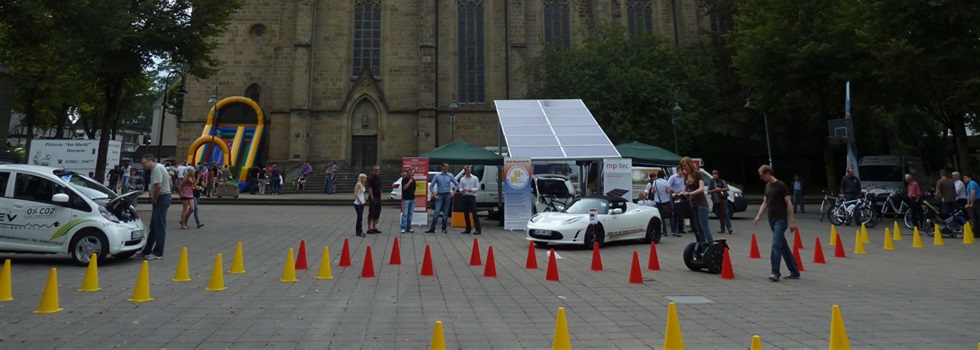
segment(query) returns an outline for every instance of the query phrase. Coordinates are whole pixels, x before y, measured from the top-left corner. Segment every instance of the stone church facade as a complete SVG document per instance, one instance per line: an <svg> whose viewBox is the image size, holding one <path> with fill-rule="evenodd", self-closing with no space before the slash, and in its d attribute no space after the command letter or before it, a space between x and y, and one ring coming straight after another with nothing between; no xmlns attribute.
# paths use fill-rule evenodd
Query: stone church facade
<svg viewBox="0 0 980 350"><path fill-rule="evenodd" d="M216 56L225 63L219 73L208 79L187 77L184 110L178 133L178 159L182 159L191 143L200 136L212 104L206 100L216 91L218 100L231 96L246 96L258 101L266 116L266 141L261 149L263 162L298 164L306 160L319 164L332 160L358 170L379 162L390 169L404 157L415 156L458 139L482 146L497 146L499 131L493 100L523 98L529 86L518 70L548 44L567 46L581 42L589 29L607 22L626 26L630 32L652 31L679 45L697 42L714 23L693 0L247 0L219 40Z"/></svg>

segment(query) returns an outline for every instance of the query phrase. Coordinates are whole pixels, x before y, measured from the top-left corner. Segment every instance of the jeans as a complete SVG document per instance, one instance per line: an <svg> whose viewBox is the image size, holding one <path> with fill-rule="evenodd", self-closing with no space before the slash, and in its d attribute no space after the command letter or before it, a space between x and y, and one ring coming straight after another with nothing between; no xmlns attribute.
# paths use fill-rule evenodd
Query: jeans
<svg viewBox="0 0 980 350"><path fill-rule="evenodd" d="M149 232L147 238L146 244L143 249L143 254L147 255L151 254L162 257L164 253L164 248L166 236L166 216L172 200L171 194L165 193L159 195L156 203L152 205L152 213Z"/></svg>
<svg viewBox="0 0 980 350"><path fill-rule="evenodd" d="M708 215L709 211L707 206L700 206L692 208L691 227L696 232L700 232L702 240L701 243L707 243L713 241L713 236L710 231Z"/></svg>
<svg viewBox="0 0 980 350"><path fill-rule="evenodd" d="M451 203L451 198L450 193L438 193L439 198L435 202L435 209L429 231L434 231L438 220L441 211L444 215L442 226L442 230L446 230L447 223L450 219Z"/></svg>
<svg viewBox="0 0 980 350"><path fill-rule="evenodd" d="M330 183L329 176L328 176L324 183L324 185L323 194L327 194L330 193L329 190Z"/></svg>
<svg viewBox="0 0 980 350"><path fill-rule="evenodd" d="M729 210L728 203L728 199L721 199L718 206L719 208L718 217L720 225L719 230L732 230L731 220L730 219L732 214Z"/></svg>
<svg viewBox="0 0 980 350"><path fill-rule="evenodd" d="M328 190L327 193L330 194L335 194L336 192L336 184L335 179L331 179L328 183L328 187L327 185Z"/></svg>
<svg viewBox="0 0 980 350"><path fill-rule="evenodd" d="M280 194L281 185L279 182L279 180L273 180L271 187L272 188L271 191L272 194Z"/></svg>
<svg viewBox="0 0 980 350"><path fill-rule="evenodd" d="M469 195L463 195L463 204L464 210L463 210L465 226L465 232L469 232L471 228L470 217L472 213L473 220L475 223L476 232L481 232L481 227L479 218L476 212L476 197Z"/></svg>
<svg viewBox="0 0 980 350"><path fill-rule="evenodd" d="M801 213L805 213L804 205L803 200L803 192L801 191L795 191L794 189L792 197L793 209L794 213L798 212L797 211L797 207L799 207L799 212Z"/></svg>
<svg viewBox="0 0 980 350"><path fill-rule="evenodd" d="M265 192L267 180L263 179L259 179L258 182L258 194L263 195L265 194Z"/></svg>
<svg viewBox="0 0 980 350"><path fill-rule="evenodd" d="M199 214L198 215L199 209L199 201L200 197L195 195L194 200L194 211L193 211L195 222L199 225L200 225Z"/></svg>
<svg viewBox="0 0 980 350"><path fill-rule="evenodd" d="M672 213L672 204L668 202L664 203L659 203L655 206L660 210L662 227L661 233L668 233L668 224L672 230L669 232L676 233L676 230L674 229L675 225Z"/></svg>
<svg viewBox="0 0 980 350"><path fill-rule="evenodd" d="M121 187L123 195L124 194L128 192L129 186L130 176L127 175L122 177L122 182L123 180Z"/></svg>
<svg viewBox="0 0 980 350"><path fill-rule="evenodd" d="M355 233L359 234L363 233L363 228L362 224L363 218L363 212L364 206L363 204L357 205L359 204L354 204L354 208L357 216L356 221L356 228Z"/></svg>
<svg viewBox="0 0 980 350"><path fill-rule="evenodd" d="M794 256L793 256L784 233L788 227L788 222L784 219L776 219L769 222L773 233L771 253L770 257L771 263L771 274L777 277L781 276L780 271L781 260L785 260L791 276L799 276L800 274Z"/></svg>
<svg viewBox="0 0 980 350"><path fill-rule="evenodd" d="M411 199L402 200L401 213L401 221L400 226L402 230L409 231L411 230L412 220L414 208L416 203L416 199Z"/></svg>

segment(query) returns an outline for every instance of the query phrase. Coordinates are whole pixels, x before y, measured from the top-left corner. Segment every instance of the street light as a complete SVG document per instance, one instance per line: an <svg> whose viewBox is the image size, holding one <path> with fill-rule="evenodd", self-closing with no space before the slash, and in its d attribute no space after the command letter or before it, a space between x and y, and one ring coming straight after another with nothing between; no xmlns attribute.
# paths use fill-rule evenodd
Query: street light
<svg viewBox="0 0 980 350"><path fill-rule="evenodd" d="M215 134L219 135L220 131L218 123L218 112L216 108L216 105L219 101L217 97L218 95L218 86L214 85L213 89L213 93L208 101L208 103L212 104L212 112L213 118L212 122L211 143L207 156L205 160L198 159L198 162L206 161L210 162L210 154L212 153L215 146L214 141Z"/></svg>
<svg viewBox="0 0 980 350"><path fill-rule="evenodd" d="M452 126L451 141L454 142L455 140L455 131L456 119L455 115L456 111L459 107L456 101L455 96L453 96L453 97L449 106L449 107L451 111L451 128Z"/></svg>
<svg viewBox="0 0 980 350"><path fill-rule="evenodd" d="M175 74L179 75L182 80L175 93L179 96L185 95L187 92L184 87L184 75L178 71L170 71L165 79L165 83L163 99L161 106L161 111L160 128L158 141L157 160L162 162L162 147L163 133L165 125L165 119L167 111L167 104L168 100L167 96L170 88L170 79Z"/></svg>
<svg viewBox="0 0 980 350"><path fill-rule="evenodd" d="M766 139L768 159L770 167L773 167L772 155L771 151L770 138L768 126L767 111L763 110ZM751 101L751 97L746 99L744 107L745 108L754 110L755 108Z"/></svg>
<svg viewBox="0 0 980 350"><path fill-rule="evenodd" d="M676 124L678 116L683 110L679 103L676 99L676 94L675 96L675 104L672 109L673 113L672 116L671 121L673 129L675 148L675 153L678 153L678 142L676 128Z"/></svg>

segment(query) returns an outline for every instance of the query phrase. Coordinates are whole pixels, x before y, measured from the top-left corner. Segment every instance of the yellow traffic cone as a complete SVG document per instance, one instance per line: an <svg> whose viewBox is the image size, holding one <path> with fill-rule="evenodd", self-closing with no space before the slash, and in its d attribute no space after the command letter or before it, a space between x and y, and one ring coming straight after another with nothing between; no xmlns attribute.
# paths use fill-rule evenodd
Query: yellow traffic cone
<svg viewBox="0 0 980 350"><path fill-rule="evenodd" d="M220 253L216 255L216 258L212 273L211 279L209 285L205 290L212 291L219 291L227 289L224 285L223 278L222 257Z"/></svg>
<svg viewBox="0 0 980 350"><path fill-rule="evenodd" d="M893 230L893 240L898 241L899 241L903 240L899 225L897 221L894 221Z"/></svg>
<svg viewBox="0 0 980 350"><path fill-rule="evenodd" d="M129 301L136 302L146 302L154 300L150 296L149 284L149 280L148 261L144 260L142 264L141 270L136 283L133 294Z"/></svg>
<svg viewBox="0 0 980 350"><path fill-rule="evenodd" d="M913 244L913 248L923 248L923 244L919 230L917 226L914 226Z"/></svg>
<svg viewBox="0 0 980 350"><path fill-rule="evenodd" d="M33 313L39 313L43 314L59 312L64 309L59 307L58 285L57 280L57 273L56 268L52 268L50 271L46 287L43 293L39 308Z"/></svg>
<svg viewBox="0 0 980 350"><path fill-rule="evenodd" d="M445 350L446 348L442 321L436 321L432 339L430 346L430 349L435 350Z"/></svg>
<svg viewBox="0 0 980 350"><path fill-rule="evenodd" d="M325 246L323 252L320 265L319 271L316 279L333 279L331 268L331 263L329 251L328 246Z"/></svg>
<svg viewBox="0 0 980 350"><path fill-rule="evenodd" d="M836 245L837 238L838 232L837 234L836 226L832 225L831 228L830 245Z"/></svg>
<svg viewBox="0 0 980 350"><path fill-rule="evenodd" d="M92 292L100 290L99 284L97 264L97 254L93 253L90 258L90 261L88 265L87 271L84 278L83 283L79 291L86 292Z"/></svg>
<svg viewBox="0 0 980 350"><path fill-rule="evenodd" d="M886 250L893 250L895 249L892 237L890 233L888 228L885 228L885 232L884 245L883 249Z"/></svg>
<svg viewBox="0 0 980 350"><path fill-rule="evenodd" d="M293 248L289 248L288 252L288 256L285 264L281 280L279 281L283 282L297 282L295 267L294 253Z"/></svg>
<svg viewBox="0 0 980 350"><path fill-rule="evenodd" d="M975 238L974 234L972 230L972 227L968 221L964 226L964 229L963 244L975 244Z"/></svg>
<svg viewBox="0 0 980 350"><path fill-rule="evenodd" d="M180 282L184 282L191 281L189 274L188 260L187 247L183 247L173 279L173 281Z"/></svg>
<svg viewBox="0 0 980 350"><path fill-rule="evenodd" d="M849 350L850 348L849 342L845 326L838 305L833 305L832 318L829 347L830 350Z"/></svg>
<svg viewBox="0 0 980 350"><path fill-rule="evenodd" d="M0 272L0 301L9 301L13 300L12 293L11 260L6 258L1 271Z"/></svg>
<svg viewBox="0 0 980 350"><path fill-rule="evenodd" d="M242 243L238 241L235 254L233 260L231 270L227 271L232 274L243 274L246 272L244 268L243 258Z"/></svg>
<svg viewBox="0 0 980 350"><path fill-rule="evenodd" d="M556 322L553 340L553 349L571 349L570 337L567 325L564 308L559 306Z"/></svg>
<svg viewBox="0 0 980 350"><path fill-rule="evenodd" d="M944 244L942 236L939 228L938 225L934 225L934 240L933 245L938 246L943 246Z"/></svg>
<svg viewBox="0 0 980 350"><path fill-rule="evenodd" d="M762 345L760 336L756 335L753 335L751 347L751 350L763 350L763 346Z"/></svg>
<svg viewBox="0 0 980 350"><path fill-rule="evenodd" d="M856 231L855 248L855 254L866 254L866 251L864 247L864 243L862 239L862 235L860 231Z"/></svg>
<svg viewBox="0 0 980 350"><path fill-rule="evenodd" d="M664 349L667 350L681 350L685 349L683 338L676 310L676 306L674 302L670 302L668 312L667 324L665 332Z"/></svg>
<svg viewBox="0 0 980 350"><path fill-rule="evenodd" d="M864 223L862 223L861 228L861 235L860 239L862 240L862 243L870 243L870 242L866 227Z"/></svg>

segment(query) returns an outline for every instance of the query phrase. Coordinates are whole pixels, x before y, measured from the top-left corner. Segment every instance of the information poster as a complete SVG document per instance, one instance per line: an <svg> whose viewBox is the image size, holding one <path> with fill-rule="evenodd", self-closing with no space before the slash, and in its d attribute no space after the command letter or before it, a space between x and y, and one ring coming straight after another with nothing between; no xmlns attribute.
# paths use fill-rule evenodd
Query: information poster
<svg viewBox="0 0 980 350"><path fill-rule="evenodd" d="M91 139L79 139L77 140L33 140L28 158L28 164L45 166L70 170L86 175L95 171L99 149L99 140ZM116 165L120 164L121 141L115 140L110 140L108 145L106 159L106 174Z"/></svg>
<svg viewBox="0 0 980 350"><path fill-rule="evenodd" d="M530 158L508 158L504 159L503 173L505 177L503 182L504 186L504 230L525 230L532 213L531 178L531 162Z"/></svg>
<svg viewBox="0 0 980 350"><path fill-rule="evenodd" d="M632 190L632 159L625 158L610 158L603 161L603 192L605 195L621 197L629 199L633 199Z"/></svg>
<svg viewBox="0 0 980 350"><path fill-rule="evenodd" d="M414 195L416 199L415 206L413 210L412 223L416 226L425 226L428 222L428 190L427 175L429 167L429 158L418 158L404 157L402 167L403 171L410 169L414 169L414 177L416 184L416 190L414 194L402 193L403 198L408 195Z"/></svg>

